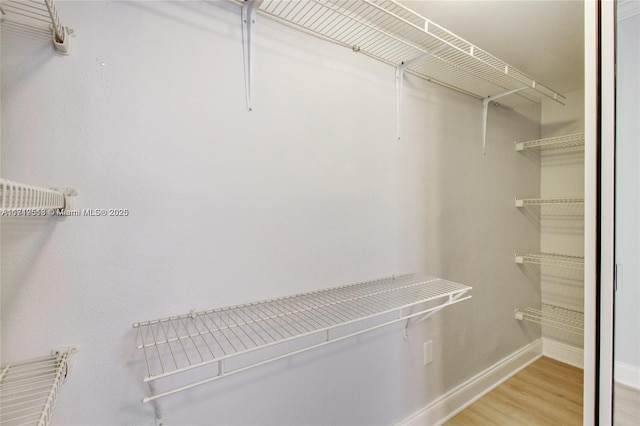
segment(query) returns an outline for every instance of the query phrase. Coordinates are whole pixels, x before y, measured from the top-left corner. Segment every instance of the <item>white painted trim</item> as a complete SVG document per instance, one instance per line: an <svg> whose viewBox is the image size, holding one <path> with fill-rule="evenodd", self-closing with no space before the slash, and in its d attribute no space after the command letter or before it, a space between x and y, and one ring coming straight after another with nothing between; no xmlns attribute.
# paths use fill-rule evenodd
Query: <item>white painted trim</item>
<svg viewBox="0 0 640 426"><path fill-rule="evenodd" d="M614 364L614 380L619 383L624 385L630 387L640 390L640 367L628 364L622 362L616 361Z"/></svg>
<svg viewBox="0 0 640 426"><path fill-rule="evenodd" d="M618 0L617 5L617 21L619 22L623 20L640 14L640 0Z"/></svg>
<svg viewBox="0 0 640 426"><path fill-rule="evenodd" d="M397 424L404 426L441 425L518 372L542 356L542 339L539 339L512 354L448 392L409 417Z"/></svg>
<svg viewBox="0 0 640 426"><path fill-rule="evenodd" d="M543 338L543 355L547 357L564 363L581 369L584 369L584 349L573 346L551 339Z"/></svg>

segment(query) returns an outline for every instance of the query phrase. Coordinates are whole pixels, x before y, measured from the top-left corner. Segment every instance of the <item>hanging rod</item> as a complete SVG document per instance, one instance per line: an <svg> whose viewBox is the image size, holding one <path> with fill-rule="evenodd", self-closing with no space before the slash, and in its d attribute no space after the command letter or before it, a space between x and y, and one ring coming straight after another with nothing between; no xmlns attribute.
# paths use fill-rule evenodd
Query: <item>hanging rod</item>
<svg viewBox="0 0 640 426"><path fill-rule="evenodd" d="M549 304L541 304L541 308L535 308L529 307L515 309L515 319L523 321L528 321L576 334L582 335L584 331L584 313L578 311L572 310Z"/></svg>
<svg viewBox="0 0 640 426"><path fill-rule="evenodd" d="M136 323L132 326L139 330L139 347L143 352L148 375L143 380L150 385L151 395L142 399L145 403L274 361L345 339L397 322L422 315L468 299L471 287L433 277L416 278L412 275L404 275L230 307L198 312L151 321ZM196 369L202 373L200 379L185 385L158 392L156 385L161 379ZM208 369L200 368L209 365L217 366L215 374Z"/></svg>
<svg viewBox="0 0 640 426"><path fill-rule="evenodd" d="M537 102L546 97L560 103L564 101L564 96L508 64L442 27L393 0L265 0L256 5L258 13L321 38L331 41L396 67L412 59L437 49L443 45L448 47L406 68L407 72L474 96L480 99L487 99L515 89L526 88L516 96ZM245 1L231 0L243 6ZM509 101L500 101L508 105Z"/></svg>
<svg viewBox="0 0 640 426"><path fill-rule="evenodd" d="M51 417L63 384L71 369L72 358L78 352L77 345L68 348L54 349L51 356L6 364L0 368L0 425L30 425L45 426L50 424Z"/></svg>
<svg viewBox="0 0 640 426"><path fill-rule="evenodd" d="M44 188L15 182L4 179L0 179L0 209L3 216L10 216L15 212L15 216L31 216L28 214L21 214L27 211L36 211L34 216L54 215L56 210L67 210L71 208L71 198L79 193L76 188Z"/></svg>
<svg viewBox="0 0 640 426"><path fill-rule="evenodd" d="M553 253L528 253L526 254L515 254L515 263L520 264L530 263L531 264L548 265L576 269L584 269L584 257L557 254Z"/></svg>
<svg viewBox="0 0 640 426"><path fill-rule="evenodd" d="M538 148L536 149L546 150L577 147L583 147L585 139L584 133L578 133L574 134L566 135L561 136L522 142L515 142L515 151L521 151L527 149L531 149Z"/></svg>
<svg viewBox="0 0 640 426"><path fill-rule="evenodd" d="M23 30L48 33L46 34L51 34L55 50L64 55L69 55L71 50L71 44L70 40L73 30L67 27L62 25L55 5L53 0L2 0L0 3L0 11L2 15L1 22Z"/></svg>
<svg viewBox="0 0 640 426"><path fill-rule="evenodd" d="M567 198L545 199L540 198L536 199L535 198L527 199L515 198L515 206L518 207L532 206L553 205L571 205L584 204L584 198Z"/></svg>

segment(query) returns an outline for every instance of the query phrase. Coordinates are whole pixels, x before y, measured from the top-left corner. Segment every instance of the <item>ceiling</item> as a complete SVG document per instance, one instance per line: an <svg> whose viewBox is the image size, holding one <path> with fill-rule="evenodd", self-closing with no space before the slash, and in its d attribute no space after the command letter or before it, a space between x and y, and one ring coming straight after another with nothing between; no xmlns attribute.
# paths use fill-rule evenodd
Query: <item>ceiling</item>
<svg viewBox="0 0 640 426"><path fill-rule="evenodd" d="M406 0L401 3L427 18L513 66L538 81L563 94L584 88L584 2L575 0L519 0L503 1L465 0Z"/></svg>

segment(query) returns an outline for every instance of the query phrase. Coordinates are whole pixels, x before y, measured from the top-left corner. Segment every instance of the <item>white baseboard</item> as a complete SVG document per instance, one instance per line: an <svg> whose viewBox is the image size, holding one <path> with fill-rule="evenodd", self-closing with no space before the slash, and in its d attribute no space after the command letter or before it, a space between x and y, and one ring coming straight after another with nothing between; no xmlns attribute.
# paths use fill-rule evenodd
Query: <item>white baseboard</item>
<svg viewBox="0 0 640 426"><path fill-rule="evenodd" d="M640 390L640 367L616 361L614 364L614 380L619 383Z"/></svg>
<svg viewBox="0 0 640 426"><path fill-rule="evenodd" d="M518 372L542 356L543 346L541 338L505 358L484 371L458 386L401 422L397 425L410 426L441 425Z"/></svg>
<svg viewBox="0 0 640 426"><path fill-rule="evenodd" d="M543 338L543 355L550 358L579 368L584 369L584 350L580 348L562 343L548 338Z"/></svg>

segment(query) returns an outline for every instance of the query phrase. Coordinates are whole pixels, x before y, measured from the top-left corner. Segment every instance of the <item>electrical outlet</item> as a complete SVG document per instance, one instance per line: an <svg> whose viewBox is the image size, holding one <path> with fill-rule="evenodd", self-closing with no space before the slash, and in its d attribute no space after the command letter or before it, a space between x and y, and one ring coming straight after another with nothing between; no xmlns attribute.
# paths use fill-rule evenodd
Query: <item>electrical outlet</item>
<svg viewBox="0 0 640 426"><path fill-rule="evenodd" d="M428 341L423 343L423 359L424 365L430 364L433 360L433 341Z"/></svg>

